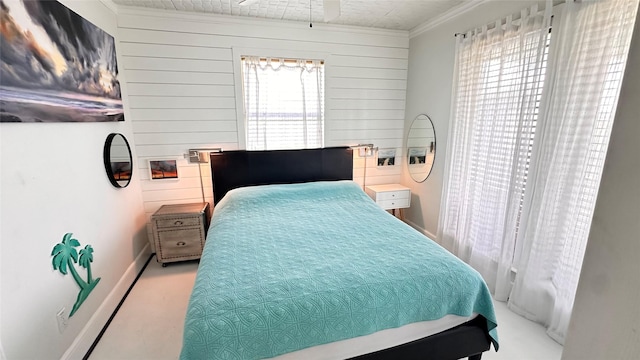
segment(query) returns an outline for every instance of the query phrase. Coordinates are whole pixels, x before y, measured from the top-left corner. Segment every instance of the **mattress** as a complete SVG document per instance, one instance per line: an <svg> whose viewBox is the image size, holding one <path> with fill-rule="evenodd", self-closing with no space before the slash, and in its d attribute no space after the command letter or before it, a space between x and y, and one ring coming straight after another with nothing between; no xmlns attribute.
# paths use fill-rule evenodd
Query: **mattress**
<svg viewBox="0 0 640 360"><path fill-rule="evenodd" d="M272 185L240 188L231 191L216 205L186 316L181 359L249 359L270 358L316 346L365 336L415 323L437 320L449 315L468 317L478 314L486 319L494 347L498 348L495 313L487 286L477 272L435 243L380 208L351 180L284 185Z"/></svg>

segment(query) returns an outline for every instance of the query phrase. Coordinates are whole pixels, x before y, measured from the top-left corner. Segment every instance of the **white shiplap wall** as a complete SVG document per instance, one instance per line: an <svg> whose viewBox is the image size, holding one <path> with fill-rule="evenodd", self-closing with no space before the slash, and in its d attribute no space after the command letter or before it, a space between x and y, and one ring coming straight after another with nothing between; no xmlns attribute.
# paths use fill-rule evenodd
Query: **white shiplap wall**
<svg viewBox="0 0 640 360"><path fill-rule="evenodd" d="M325 87L325 146L353 145L359 143L372 143L381 148L397 148L397 161L401 159L407 77L409 36L407 32L331 26L315 23L312 29L305 23L278 22L221 16L122 8L118 12L120 69L126 76L130 115L127 121L132 121L146 213L150 215L164 204L201 201L201 177L203 182L206 201L212 202L212 189L208 164L201 166L190 164L183 157L189 148L216 147L231 150L242 147L242 126L237 123L243 112L236 98L241 92L233 56L240 49L262 49L271 56L280 52L327 53ZM147 160L151 158L177 158L179 166L179 181L149 181ZM367 184L399 182L401 166L376 168L375 158L367 158ZM355 156L354 179L362 183L364 160Z"/></svg>

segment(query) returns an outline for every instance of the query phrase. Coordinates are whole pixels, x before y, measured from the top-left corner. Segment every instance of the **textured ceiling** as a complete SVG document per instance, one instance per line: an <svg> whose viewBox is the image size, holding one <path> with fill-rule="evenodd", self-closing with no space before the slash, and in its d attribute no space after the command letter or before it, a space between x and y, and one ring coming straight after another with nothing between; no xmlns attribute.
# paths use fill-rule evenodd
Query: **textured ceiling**
<svg viewBox="0 0 640 360"><path fill-rule="evenodd" d="M402 30L409 30L459 5L474 0L340 0L341 15L328 23L336 24ZM142 7L229 15L284 20L303 21L308 22L310 18L310 4L312 23L324 22L323 0L258 0L248 1L249 5L239 6L240 0L113 0L116 4Z"/></svg>

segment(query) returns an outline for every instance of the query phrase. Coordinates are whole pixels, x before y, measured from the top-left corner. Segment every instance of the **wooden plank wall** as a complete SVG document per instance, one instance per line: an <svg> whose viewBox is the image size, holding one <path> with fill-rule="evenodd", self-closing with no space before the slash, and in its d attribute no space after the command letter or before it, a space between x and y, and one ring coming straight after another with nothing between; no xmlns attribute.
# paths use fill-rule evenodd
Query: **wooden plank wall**
<svg viewBox="0 0 640 360"><path fill-rule="evenodd" d="M236 94L240 94L234 71L233 48L243 48L276 49L293 49L297 51L330 54L326 60L325 95L325 146L353 145L359 143L371 143L381 148L397 148L397 163L402 158L409 38L407 32L341 27L316 24L312 29L305 23L278 22L262 20L249 20L227 17L123 8L118 13L120 70L126 85L123 90L130 112L127 121L132 121L137 159L136 165L141 177L145 212L149 216L164 204L194 202L202 200L201 178L206 201L212 202L212 189L208 165L189 164L184 156L189 148L216 147L231 150L241 147L237 118L242 109L236 109ZM148 160L154 158L176 158L179 165L179 180L149 180ZM400 181L401 165L377 169L374 157L367 159L367 184L390 183ZM355 156L353 179L362 184L365 160Z"/></svg>

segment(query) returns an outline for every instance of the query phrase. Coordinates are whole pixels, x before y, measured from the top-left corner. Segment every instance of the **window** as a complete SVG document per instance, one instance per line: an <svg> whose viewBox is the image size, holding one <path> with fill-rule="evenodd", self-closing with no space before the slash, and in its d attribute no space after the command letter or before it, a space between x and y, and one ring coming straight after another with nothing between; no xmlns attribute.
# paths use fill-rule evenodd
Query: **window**
<svg viewBox="0 0 640 360"><path fill-rule="evenodd" d="M532 12L526 21L526 25L517 24L509 19L506 24L496 24L493 29L485 28L480 32L459 40L457 92L454 102L454 121L450 167L444 220L440 227L444 237L451 239L442 241L472 265L487 271L479 271L484 274L491 289L495 289L494 277L498 267L505 257L512 261L515 250L515 241L522 208L546 71L547 59L551 35L550 28L541 17ZM505 246L511 249L505 254Z"/></svg>
<svg viewBox="0 0 640 360"><path fill-rule="evenodd" d="M499 21L491 31L486 27L458 43L458 77L449 153L448 168L439 233L440 240L481 273L498 300L508 300L510 309L548 326L548 334L558 342L563 343L568 327L603 167L639 0L588 1L564 3L554 28L553 40L547 31L552 1L547 2L544 18L538 15L536 7L521 12L521 21L516 25L507 17L505 26ZM510 269L517 267L516 279L511 283Z"/></svg>
<svg viewBox="0 0 640 360"><path fill-rule="evenodd" d="M323 147L324 121L324 63L319 60L281 59L250 57L246 56L242 58L243 89L246 127L246 150L264 150L310 148Z"/></svg>

